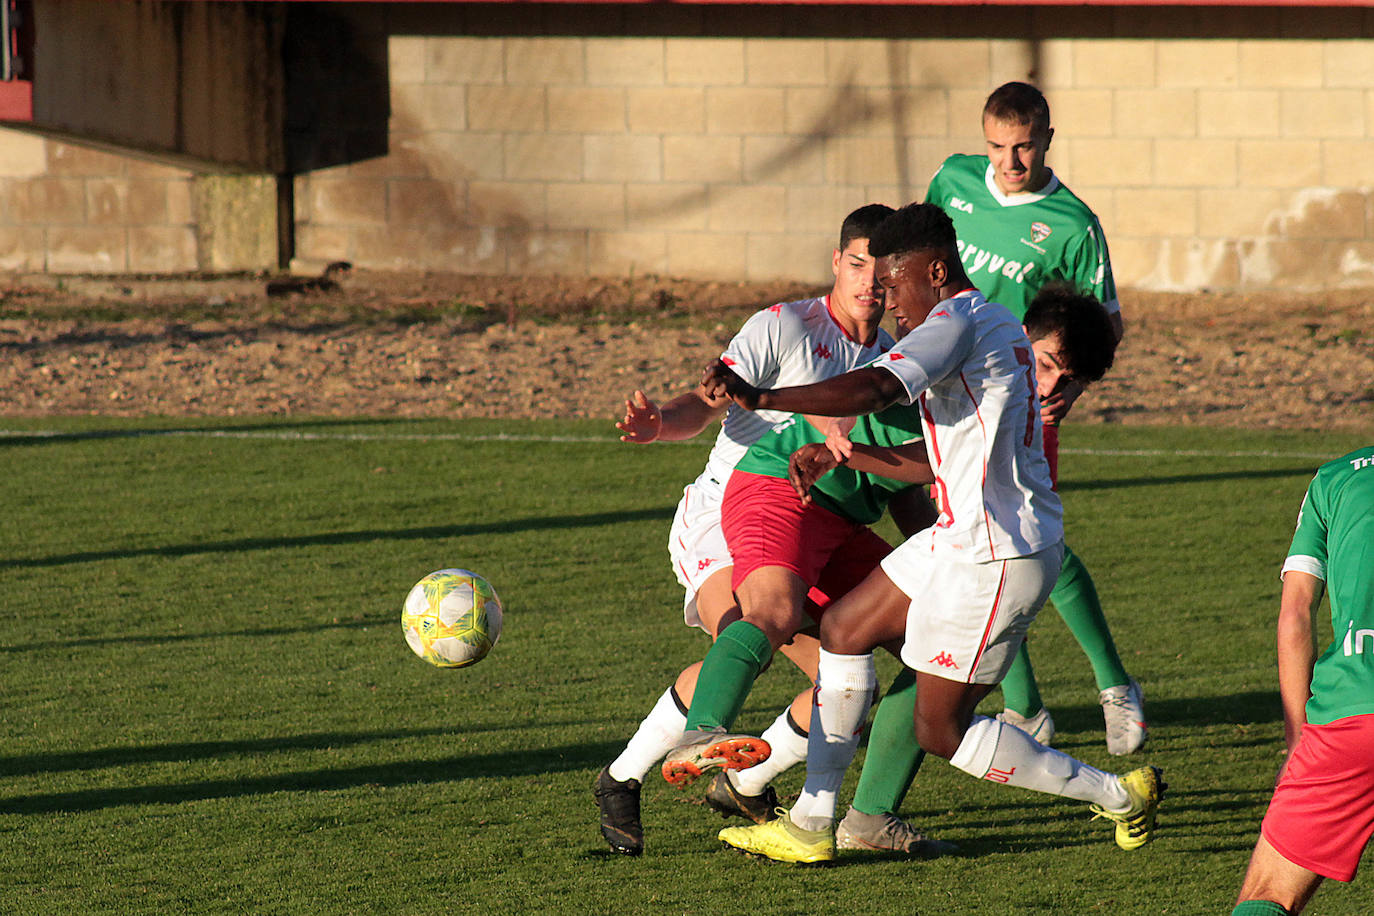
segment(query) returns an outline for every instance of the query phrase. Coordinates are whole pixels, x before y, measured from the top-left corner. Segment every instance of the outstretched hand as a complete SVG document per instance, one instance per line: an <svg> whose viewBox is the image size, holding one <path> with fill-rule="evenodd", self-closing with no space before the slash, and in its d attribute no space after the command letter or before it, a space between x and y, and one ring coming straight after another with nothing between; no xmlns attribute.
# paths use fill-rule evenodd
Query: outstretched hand
<svg viewBox="0 0 1374 916"><path fill-rule="evenodd" d="M759 401L760 389L748 384L722 360L716 359L707 366L702 379L702 387L707 397L715 399L727 397L743 408L750 410L756 410Z"/></svg>
<svg viewBox="0 0 1374 916"><path fill-rule="evenodd" d="M616 428L622 432L621 441L645 444L655 441L661 433L663 420L661 411L656 403L650 399L640 390L636 390L630 399L625 400L625 417L616 423Z"/></svg>
<svg viewBox="0 0 1374 916"><path fill-rule="evenodd" d="M825 443L809 443L799 448L789 458L788 478L804 506L811 502L810 490L812 485L833 468L838 466L840 462Z"/></svg>

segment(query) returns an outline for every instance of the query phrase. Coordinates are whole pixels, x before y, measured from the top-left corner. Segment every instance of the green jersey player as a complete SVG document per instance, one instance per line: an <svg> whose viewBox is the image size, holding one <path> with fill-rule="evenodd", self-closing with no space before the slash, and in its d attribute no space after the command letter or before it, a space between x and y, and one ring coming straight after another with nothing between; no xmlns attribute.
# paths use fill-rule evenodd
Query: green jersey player
<svg viewBox="0 0 1374 916"><path fill-rule="evenodd" d="M1309 486L1282 574L1283 582L1278 625L1278 671L1288 753L1232 916L1300 913L1325 877L1350 882L1374 830L1374 563L1370 563L1374 534L1374 447L1365 447L1322 466ZM1317 658L1317 614L1324 592L1329 592L1333 641Z"/></svg>

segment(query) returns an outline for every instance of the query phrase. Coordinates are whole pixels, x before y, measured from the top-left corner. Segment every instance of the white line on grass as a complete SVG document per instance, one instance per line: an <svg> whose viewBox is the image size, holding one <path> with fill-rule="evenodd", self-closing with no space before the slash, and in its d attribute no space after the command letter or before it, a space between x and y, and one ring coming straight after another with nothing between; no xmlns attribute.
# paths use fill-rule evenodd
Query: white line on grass
<svg viewBox="0 0 1374 916"><path fill-rule="evenodd" d="M193 429L64 431L60 430L0 430L0 439L40 439L65 437L74 438L178 437L296 441L431 441L619 444L619 439L610 437L519 434L399 433L305 432L290 430L197 430ZM1060 454L1111 457L1167 457L1329 459L1334 456L1326 452L1302 452L1266 450L1117 449L1084 448L1062 448ZM705 440L683 440L660 443L671 445L703 445Z"/></svg>

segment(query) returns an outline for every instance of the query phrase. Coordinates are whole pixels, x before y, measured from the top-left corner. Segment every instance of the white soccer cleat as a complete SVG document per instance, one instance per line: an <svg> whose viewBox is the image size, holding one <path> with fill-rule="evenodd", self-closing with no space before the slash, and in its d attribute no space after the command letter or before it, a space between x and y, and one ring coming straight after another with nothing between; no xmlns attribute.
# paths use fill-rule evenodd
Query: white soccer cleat
<svg viewBox="0 0 1374 916"><path fill-rule="evenodd" d="M1108 688L1101 691L1099 701L1103 709L1106 731L1108 752L1114 755L1126 755L1139 751L1146 741L1148 729L1143 708L1143 693L1138 682L1132 677L1127 685Z"/></svg>
<svg viewBox="0 0 1374 916"><path fill-rule="evenodd" d="M1004 723L1015 727L1028 734L1033 739L1044 746L1051 746L1055 733L1055 724L1047 709L1043 705L1039 712L1033 716L1026 717L1010 709L1005 709L997 715L996 719Z"/></svg>

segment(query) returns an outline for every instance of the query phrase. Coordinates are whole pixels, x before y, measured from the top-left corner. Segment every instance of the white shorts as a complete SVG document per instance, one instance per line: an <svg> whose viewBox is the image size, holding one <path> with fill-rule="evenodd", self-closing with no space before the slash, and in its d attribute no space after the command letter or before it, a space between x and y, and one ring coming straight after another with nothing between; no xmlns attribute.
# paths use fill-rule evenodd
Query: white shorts
<svg viewBox="0 0 1374 916"><path fill-rule="evenodd" d="M1029 626L1048 597L1059 574L1063 552L1063 542L1029 556L984 563L961 563L932 555L928 541L920 544L905 543L882 560L883 571L912 600L907 615L905 640L901 654L904 664L917 671L964 683L995 684L1002 680L1012 663Z"/></svg>
<svg viewBox="0 0 1374 916"><path fill-rule="evenodd" d="M695 483L686 486L676 511L669 538L669 552L676 578L686 591L684 602L684 621L687 625L705 628L699 616L696 598L699 587L718 570L730 568L733 564L721 527L720 513L724 489Z"/></svg>

